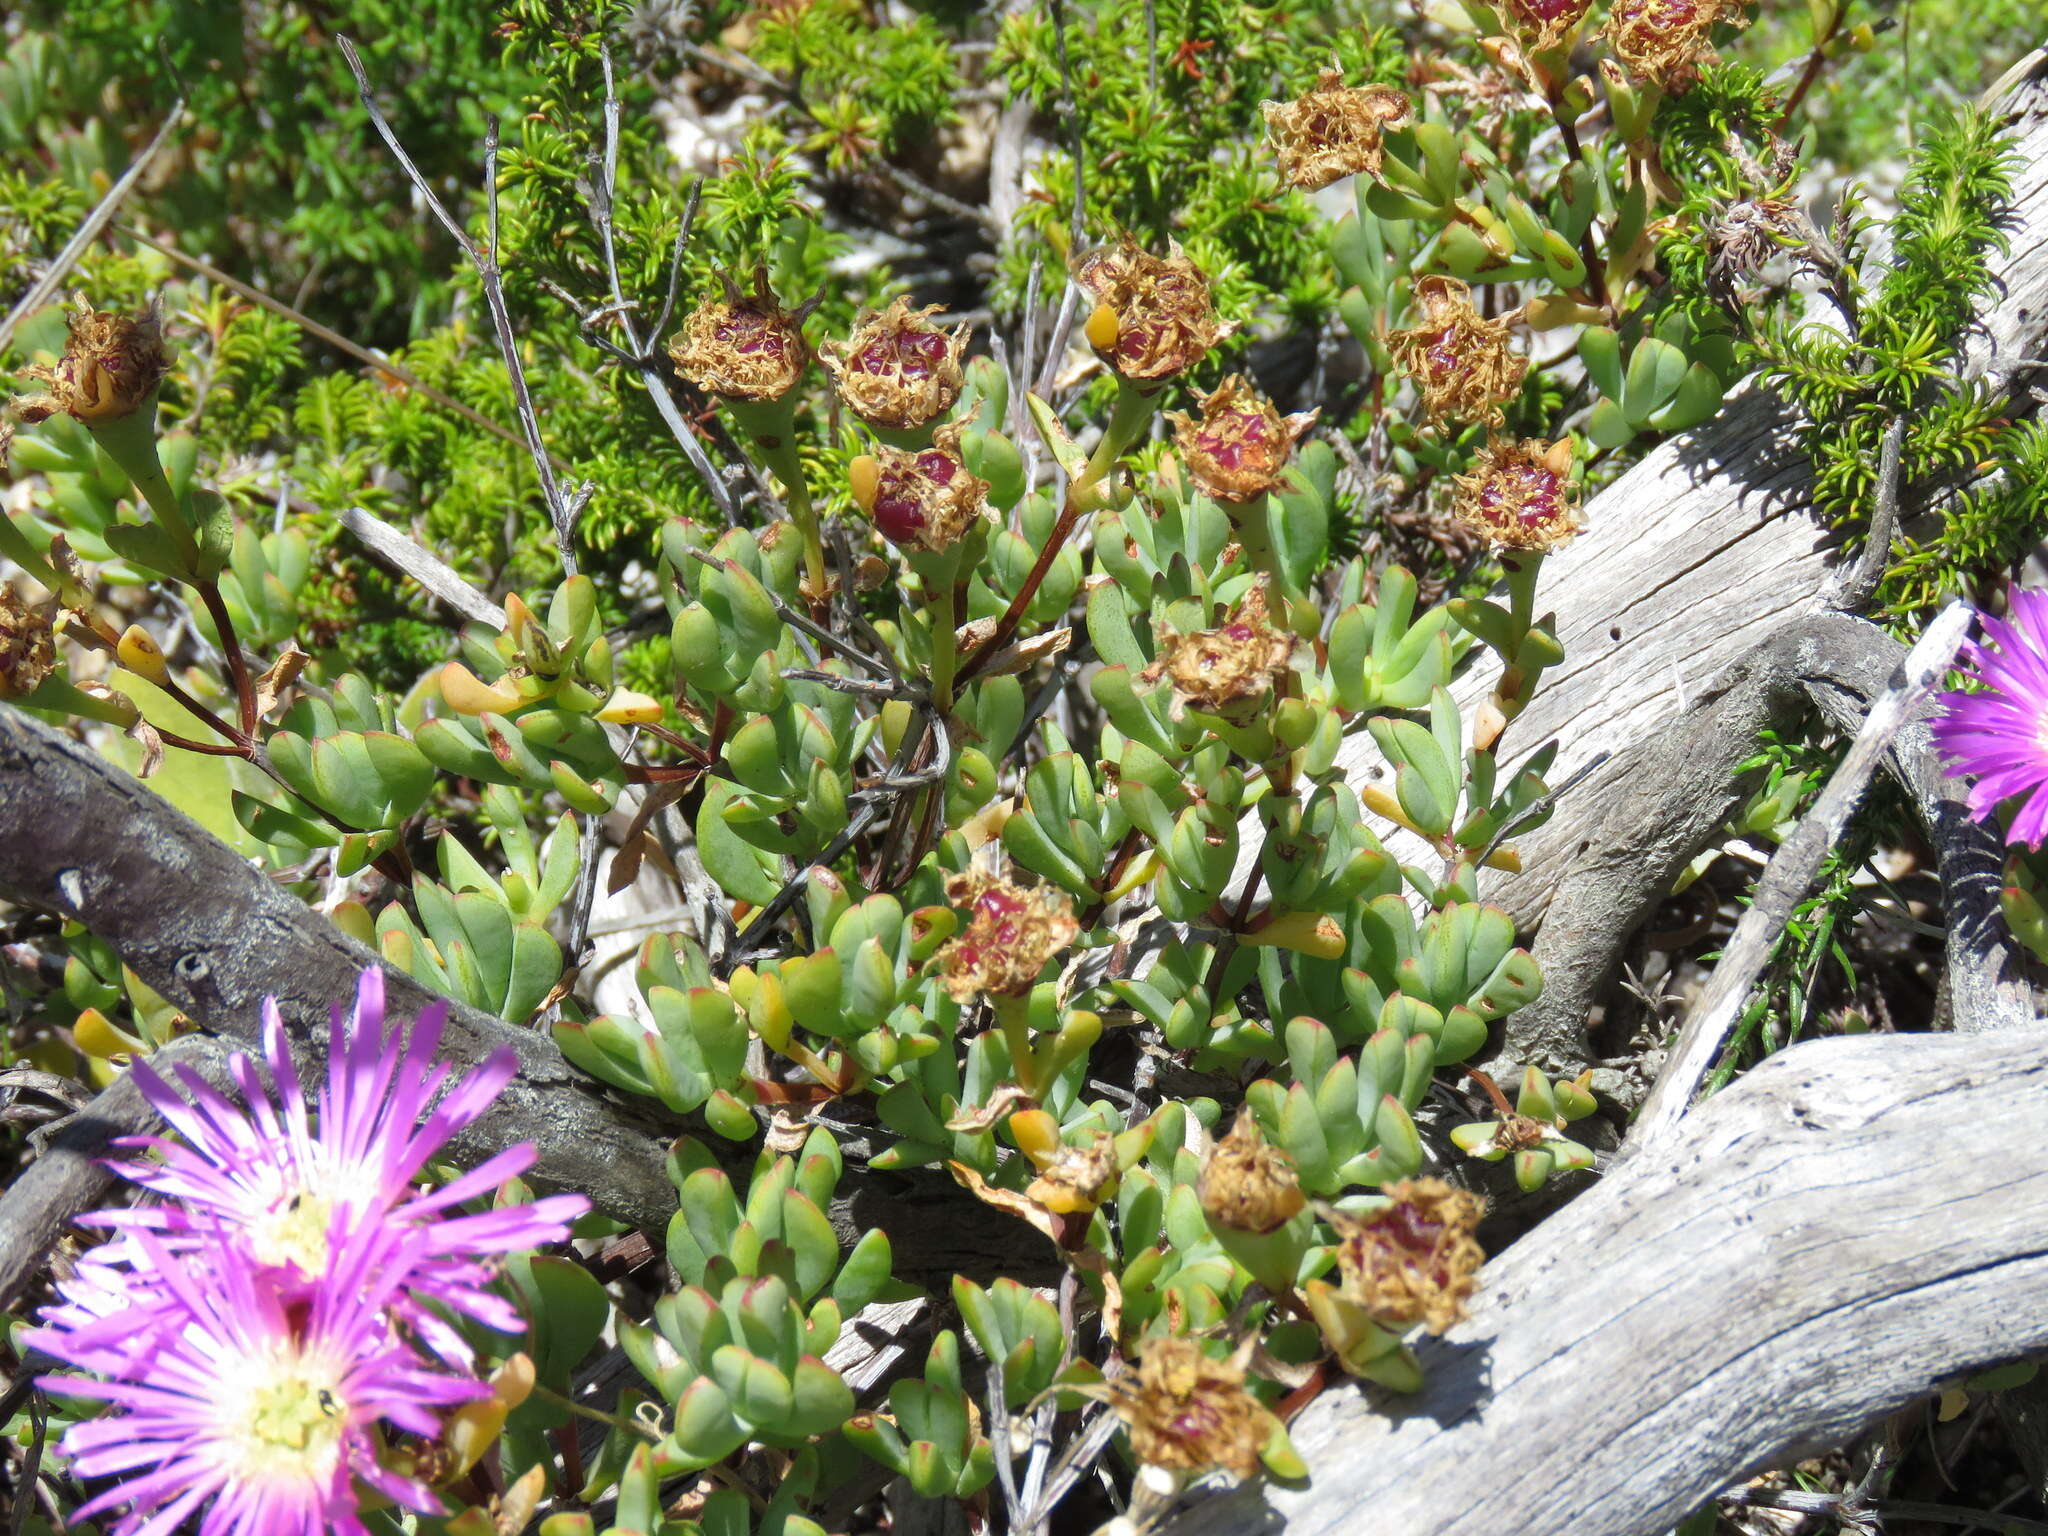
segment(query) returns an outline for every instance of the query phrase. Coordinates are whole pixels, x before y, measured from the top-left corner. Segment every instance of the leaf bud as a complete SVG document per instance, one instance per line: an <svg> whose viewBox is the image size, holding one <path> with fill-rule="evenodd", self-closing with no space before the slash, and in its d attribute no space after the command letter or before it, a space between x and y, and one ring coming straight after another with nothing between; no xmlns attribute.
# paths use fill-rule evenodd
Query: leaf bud
<svg viewBox="0 0 2048 1536"><path fill-rule="evenodd" d="M1200 397L1201 415L1198 421L1181 412L1166 413L1176 430L1176 440L1190 475L1203 491L1220 502L1243 503L1278 488L1285 465L1296 443L1316 421L1317 410L1285 417L1241 375L1231 375L1216 390Z"/></svg>
<svg viewBox="0 0 2048 1536"><path fill-rule="evenodd" d="M1164 259L1145 251L1126 233L1115 244L1098 247L1079 257L1073 279L1098 302L1084 330L1104 362L1122 377L1137 383L1170 379L1199 361L1224 333L1213 311L1208 277L1174 246Z"/></svg>
<svg viewBox="0 0 2048 1536"><path fill-rule="evenodd" d="M1535 440L1492 443L1478 453L1471 473L1453 478L1457 493L1453 511L1459 522L1503 550L1543 552L1563 545L1580 529L1576 490L1569 478L1574 451L1570 439L1547 445Z"/></svg>
<svg viewBox="0 0 2048 1536"><path fill-rule="evenodd" d="M1341 70L1322 70L1314 89L1292 102L1266 101L1261 107L1283 176L1293 187L1313 192L1347 176L1363 173L1377 180L1383 163L1383 132L1408 120L1413 111L1408 97L1399 90L1379 83L1351 89L1343 86Z"/></svg>
<svg viewBox="0 0 2048 1536"><path fill-rule="evenodd" d="M725 276L725 299L703 303L685 319L682 329L669 345L670 358L681 374L709 394L735 401L770 402L782 399L797 387L809 363L809 353L800 326L814 303L803 304L794 312L784 311L769 290L764 269L757 272L754 293L745 295Z"/></svg>
<svg viewBox="0 0 2048 1536"><path fill-rule="evenodd" d="M930 323L928 317L944 307L936 305L914 312L901 296L880 312L865 312L845 343L825 342L818 351L842 401L868 425L878 429L916 431L943 415L957 401L965 380L960 360L968 337L965 325L949 333Z"/></svg>
<svg viewBox="0 0 2048 1536"><path fill-rule="evenodd" d="M1329 1212L1338 1233L1338 1262L1344 1293L1384 1326L1399 1328L1420 1324L1441 1335L1465 1315L1466 1303L1476 1288L1484 1255L1474 1235L1485 1205L1479 1197L1435 1178L1390 1183L1382 1191L1389 1204L1361 1218Z"/></svg>
<svg viewBox="0 0 2048 1536"><path fill-rule="evenodd" d="M1413 300L1421 320L1417 326L1391 334L1387 342L1397 367L1419 387L1425 411L1432 424L1475 423L1496 427L1504 422L1502 405L1518 396L1530 361L1509 345L1509 325L1520 313L1493 320L1481 316L1472 304L1470 287L1457 278L1429 273L1416 281Z"/></svg>

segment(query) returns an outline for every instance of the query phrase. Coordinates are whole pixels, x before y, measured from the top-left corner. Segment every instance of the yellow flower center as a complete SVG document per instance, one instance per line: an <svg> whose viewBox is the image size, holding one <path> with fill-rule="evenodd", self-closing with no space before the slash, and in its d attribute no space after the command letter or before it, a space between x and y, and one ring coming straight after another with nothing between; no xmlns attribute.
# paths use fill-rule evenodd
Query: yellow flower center
<svg viewBox="0 0 2048 1536"><path fill-rule="evenodd" d="M342 1438L349 1421L348 1405L343 1395L343 1373L334 1359L301 1354L294 1343L283 1341L232 1363L220 1382L217 1442L228 1474L238 1482L257 1483L282 1480L327 1481L342 1455Z"/></svg>
<svg viewBox="0 0 2048 1536"><path fill-rule="evenodd" d="M301 1189L283 1195L251 1226L248 1235L254 1257L263 1265L281 1268L293 1267L309 1278L325 1272L328 1260L328 1238L335 1201L331 1196L316 1191Z"/></svg>

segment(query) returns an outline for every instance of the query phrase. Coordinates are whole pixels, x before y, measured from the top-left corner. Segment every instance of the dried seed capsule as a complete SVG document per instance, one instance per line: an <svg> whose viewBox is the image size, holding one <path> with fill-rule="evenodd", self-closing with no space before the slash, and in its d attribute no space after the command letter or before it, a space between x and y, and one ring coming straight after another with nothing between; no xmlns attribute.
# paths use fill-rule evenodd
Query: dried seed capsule
<svg viewBox="0 0 2048 1536"><path fill-rule="evenodd" d="M1273 1423L1265 1408L1245 1389L1242 1365L1210 1358L1194 1340L1161 1336L1145 1344L1135 1369L1107 1383L1106 1392L1112 1407L1128 1427L1132 1450L1142 1464L1180 1472L1228 1471L1245 1478L1255 1474Z"/></svg>
<svg viewBox="0 0 2048 1536"><path fill-rule="evenodd" d="M1229 1134L1218 1143L1201 1173L1197 1191L1205 1214L1215 1226L1252 1234L1272 1233L1305 1207L1293 1159L1262 1138L1248 1108L1241 1109Z"/></svg>
<svg viewBox="0 0 2048 1536"><path fill-rule="evenodd" d="M1536 440L1488 445L1476 458L1472 472L1454 479L1457 495L1453 509L1459 522L1503 550L1541 552L1563 545L1580 529L1576 489L1571 483L1572 444L1569 439L1546 445Z"/></svg>
<svg viewBox="0 0 2048 1536"><path fill-rule="evenodd" d="M1080 930L1065 900L1044 888L1028 890L979 872L949 878L945 889L949 903L970 911L966 929L940 949L935 960L942 983L955 1000L966 1002L981 994L1017 998L1028 994L1048 960L1068 946Z"/></svg>
<svg viewBox="0 0 2048 1536"><path fill-rule="evenodd" d="M705 303L690 314L668 348L678 372L708 393L729 400L767 402L781 399L798 385L809 363L809 354L800 325L811 304L792 312L784 311L768 289L765 271L759 271L753 294L744 294L725 277L726 298Z"/></svg>
<svg viewBox="0 0 2048 1536"><path fill-rule="evenodd" d="M1261 107L1284 179L1301 190L1316 191L1346 176L1363 173L1378 180L1383 161L1383 131L1406 121L1413 111L1407 95L1392 87L1377 84L1354 88L1344 88L1340 70L1322 70L1315 88L1293 102L1267 101Z"/></svg>
<svg viewBox="0 0 2048 1536"><path fill-rule="evenodd" d="M1610 46L1632 76L1653 81L1675 96L1692 88L1702 64L1713 62L1716 57L1708 41L1713 28L1723 20L1746 26L1743 0L1615 0L1605 31Z"/></svg>
<svg viewBox="0 0 2048 1536"><path fill-rule="evenodd" d="M959 397L964 380L961 358L968 334L965 325L949 333L929 323L928 317L943 308L936 305L913 312L901 296L882 311L865 313L845 343L824 342L818 350L842 401L869 426L892 430L917 430L943 415Z"/></svg>
<svg viewBox="0 0 2048 1536"><path fill-rule="evenodd" d="M1591 0L1505 0L1504 14L1516 30L1518 40L1524 48L1534 51L1554 48L1565 42L1591 8Z"/></svg>
<svg viewBox="0 0 2048 1536"><path fill-rule="evenodd" d="M1235 503L1247 501L1278 488L1284 467L1296 443L1316 421L1318 413L1314 411L1284 417L1240 375L1231 375L1215 390L1200 398L1201 416L1197 421L1180 412L1167 413L1176 428L1176 440L1189 472L1200 488L1216 500Z"/></svg>
<svg viewBox="0 0 2048 1536"><path fill-rule="evenodd" d="M1084 1146L1063 1146L1053 1153L1024 1192L1027 1198L1056 1215L1090 1213L1114 1192L1120 1177L1113 1135L1099 1132Z"/></svg>
<svg viewBox="0 0 2048 1536"><path fill-rule="evenodd" d="M1083 255L1074 267L1075 281L1099 302L1084 330L1106 364L1126 379L1142 383L1170 378L1196 363L1223 334L1212 308L1208 278L1175 247L1165 259L1147 253L1126 234L1116 244L1099 247Z"/></svg>
<svg viewBox="0 0 2048 1536"><path fill-rule="evenodd" d="M1164 676L1174 689L1178 704L1242 723L1263 710L1277 675L1287 666L1293 650L1293 637L1269 623L1264 580L1253 586L1223 624L1182 636L1167 630L1161 634L1157 661L1143 674L1149 681Z"/></svg>
<svg viewBox="0 0 2048 1536"><path fill-rule="evenodd" d="M69 340L63 356L55 366L35 365L23 370L25 376L47 384L48 394L16 400L11 409L20 420L34 424L62 411L88 426L103 425L131 415L151 399L169 369L162 338L161 317L154 307L137 316L97 311L83 302L67 319Z"/></svg>
<svg viewBox="0 0 2048 1536"><path fill-rule="evenodd" d="M849 468L850 489L855 500L885 538L901 547L940 552L955 545L983 517L989 484L966 469L959 452L960 430L954 425L937 428L932 446L912 452L879 445L874 455L859 456Z"/></svg>
<svg viewBox="0 0 2048 1536"><path fill-rule="evenodd" d="M1338 1260L1343 1292L1386 1327L1400 1328L1421 1324L1434 1333L1444 1333L1465 1315L1466 1303L1476 1289L1484 1254L1474 1235L1485 1205L1479 1197L1434 1178L1390 1183L1382 1191L1392 1204L1362 1218L1329 1213L1339 1235Z"/></svg>
<svg viewBox="0 0 2048 1536"><path fill-rule="evenodd" d="M0 583L0 699L17 699L35 690L53 670L56 657L50 618L23 602L6 583Z"/></svg>
<svg viewBox="0 0 2048 1536"><path fill-rule="evenodd" d="M1519 395L1529 360L1509 347L1510 316L1488 321L1472 306L1469 286L1456 278L1432 274L1417 279L1413 298L1422 318L1418 326L1391 334L1387 342L1397 367L1420 387L1425 411L1431 424L1478 423L1496 427L1504 421L1502 405Z"/></svg>

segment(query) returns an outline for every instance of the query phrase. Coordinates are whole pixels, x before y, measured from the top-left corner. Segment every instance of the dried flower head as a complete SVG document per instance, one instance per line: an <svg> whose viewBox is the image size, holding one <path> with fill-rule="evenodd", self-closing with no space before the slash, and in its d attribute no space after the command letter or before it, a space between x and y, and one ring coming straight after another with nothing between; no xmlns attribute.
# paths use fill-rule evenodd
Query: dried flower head
<svg viewBox="0 0 2048 1536"><path fill-rule="evenodd" d="M1027 1199L1057 1215L1091 1212L1115 1191L1120 1174L1114 1136L1100 1131L1084 1146L1062 1146L1049 1157L1024 1192Z"/></svg>
<svg viewBox="0 0 2048 1536"><path fill-rule="evenodd" d="M1491 320L1480 315L1472 303L1469 285L1455 278L1431 273L1416 281L1413 300L1421 318L1417 326L1393 333L1387 340L1396 366L1420 387L1425 411L1432 424L1473 423L1499 427L1505 419L1501 407L1519 394L1530 361L1509 345L1510 324L1519 313Z"/></svg>
<svg viewBox="0 0 2048 1536"><path fill-rule="evenodd" d="M1451 59L1434 59L1429 62L1433 78L1424 84L1424 91L1441 98L1457 98L1462 102L1470 129L1488 139L1494 138L1516 112L1544 108L1543 98L1530 90L1522 76L1490 60L1474 69Z"/></svg>
<svg viewBox="0 0 2048 1536"><path fill-rule="evenodd" d="M1517 33L1517 41L1525 49L1532 51L1552 49L1566 42L1591 8L1591 0L1505 0L1500 8Z"/></svg>
<svg viewBox="0 0 2048 1536"><path fill-rule="evenodd" d="M1181 412L1166 413L1176 428L1176 439L1189 473L1204 492L1221 502L1241 503L1276 489L1293 447L1316 421L1319 411L1284 416L1241 375L1232 374L1214 391L1200 397L1201 413L1198 421Z"/></svg>
<svg viewBox="0 0 2048 1536"><path fill-rule="evenodd" d="M1141 1464L1188 1474L1223 1469L1243 1478L1255 1475L1274 1423L1269 1413L1244 1386L1244 1369L1237 1363L1210 1358L1191 1338L1158 1337L1145 1344L1135 1368L1107 1383L1106 1392L1112 1407L1128 1428L1132 1449Z"/></svg>
<svg viewBox="0 0 2048 1536"><path fill-rule="evenodd" d="M1168 379L1196 363L1223 334L1212 308L1208 278L1174 246L1164 259L1145 251L1126 233L1115 244L1098 247L1081 256L1074 267L1074 280L1098 301L1085 332L1104 362L1126 379L1142 382Z"/></svg>
<svg viewBox="0 0 2048 1536"><path fill-rule="evenodd" d="M2048 592L2013 587L2008 593L2008 619L1978 614L1984 639L1966 643L1961 659L1965 676L1979 687L1971 691L1949 691L1938 696L1944 712L1931 728L1937 747L1948 761L1950 776L1975 776L1967 801L1971 816L1994 826L2001 802L2018 800L2006 837L2010 844L2038 848L2048 837Z"/></svg>
<svg viewBox="0 0 2048 1536"><path fill-rule="evenodd" d="M1344 177L1361 173L1378 179L1382 167L1384 130L1407 121L1412 112L1411 102L1401 90L1378 84L1355 88L1344 87L1340 70L1322 70L1313 89L1293 102L1263 102L1262 110L1284 179L1306 192L1321 189Z"/></svg>
<svg viewBox="0 0 2048 1536"><path fill-rule="evenodd" d="M1214 1225L1252 1234L1272 1233L1306 1206L1292 1157L1263 1140L1248 1107L1241 1108L1229 1134L1217 1144L1201 1173L1197 1191L1205 1214Z"/></svg>
<svg viewBox="0 0 2048 1536"><path fill-rule="evenodd" d="M1261 578L1218 627L1180 636L1167 629L1160 636L1159 658L1143 676L1153 682L1163 675L1172 685L1179 705L1235 720L1247 718L1263 708L1277 675L1287 666L1295 645L1292 637L1269 622L1265 581Z"/></svg>
<svg viewBox="0 0 2048 1536"><path fill-rule="evenodd" d="M1013 997L1027 995L1047 961L1070 944L1080 930L1065 899L1042 887L1029 891L978 871L948 878L945 896L952 905L969 909L967 927L940 949L935 959L942 983L955 999L965 1003L978 994Z"/></svg>
<svg viewBox="0 0 2048 1536"><path fill-rule="evenodd" d="M964 382L961 360L968 332L965 325L948 334L927 319L943 307L936 305L914 312L901 296L880 312L865 312L845 343L825 342L818 350L842 401L868 425L881 429L916 430L938 418L957 401Z"/></svg>
<svg viewBox="0 0 2048 1536"><path fill-rule="evenodd" d="M853 498L887 540L900 546L938 552L954 546L984 515L989 484L967 470L960 455L960 429L948 424L936 429L932 445L913 453L879 445L874 454L858 457L849 470Z"/></svg>
<svg viewBox="0 0 2048 1536"><path fill-rule="evenodd" d="M8 584L0 581L0 699L17 699L35 690L52 671L56 660L51 618L22 601Z"/></svg>
<svg viewBox="0 0 2048 1536"><path fill-rule="evenodd" d="M702 304L685 319L682 330L669 344L669 354L679 372L707 393L732 400L764 402L780 400L798 385L809 363L809 352L801 332L802 321L815 305L815 300L791 312L783 310L768 288L765 271L757 271L754 293L745 295L722 273L726 298Z"/></svg>
<svg viewBox="0 0 2048 1536"><path fill-rule="evenodd" d="M1453 508L1458 521L1503 550L1542 552L1563 545L1580 529L1576 489L1569 479L1574 450L1569 438L1550 445L1533 440L1491 444L1480 452L1470 473L1453 479L1458 494Z"/></svg>
<svg viewBox="0 0 2048 1536"><path fill-rule="evenodd" d="M25 376L49 385L47 394L16 400L11 409L20 420L33 424L62 411L88 426L101 425L131 415L151 399L169 369L159 313L153 306L139 316L97 311L84 302L67 319L69 339L63 356L55 366L36 365L23 370Z"/></svg>
<svg viewBox="0 0 2048 1536"><path fill-rule="evenodd" d="M1484 1255L1474 1235L1485 1205L1479 1197L1435 1178L1392 1183L1381 1191L1392 1203L1362 1218L1334 1215L1339 1240L1338 1259L1344 1294L1365 1308L1382 1325L1401 1329L1419 1323L1441 1335L1464 1316L1466 1301L1475 1292Z"/></svg>
<svg viewBox="0 0 2048 1536"><path fill-rule="evenodd" d="M1707 231L1710 256L1708 284L1724 304L1740 304L1739 287L1745 279L1753 276L1775 255L1810 243L1813 231L1795 198L1765 196L1741 199L1721 208Z"/></svg>
<svg viewBox="0 0 2048 1536"><path fill-rule="evenodd" d="M1713 28L1724 20L1746 26L1745 0L1615 0L1605 31L1611 49L1632 76L1653 81L1673 95L1690 90L1702 64L1713 62L1715 55L1708 41Z"/></svg>

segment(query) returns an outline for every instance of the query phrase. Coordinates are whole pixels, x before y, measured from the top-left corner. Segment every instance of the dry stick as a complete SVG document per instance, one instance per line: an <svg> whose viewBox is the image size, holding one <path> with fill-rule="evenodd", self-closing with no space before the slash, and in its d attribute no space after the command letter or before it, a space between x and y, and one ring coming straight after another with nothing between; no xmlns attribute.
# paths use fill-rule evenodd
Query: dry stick
<svg viewBox="0 0 2048 1536"><path fill-rule="evenodd" d="M0 322L0 350L4 350L21 321L49 301L94 239L101 233L181 121L186 97L179 95L153 139L93 209L19 303Z"/></svg>
<svg viewBox="0 0 2048 1536"><path fill-rule="evenodd" d="M465 618L502 628L505 621L504 609L439 558L400 530L360 507L350 507L339 514L341 523L375 553L391 563Z"/></svg>
<svg viewBox="0 0 2048 1536"><path fill-rule="evenodd" d="M1832 606L1848 612L1868 604L1889 565L1891 543L1897 531L1901 483L1901 460L1906 424L1903 417L1895 417L1888 426L1882 442L1876 498L1863 547L1853 565L1838 571L1824 599Z"/></svg>
<svg viewBox="0 0 2048 1536"><path fill-rule="evenodd" d="M1972 615L1968 606L1957 601L1938 614L1904 660L1899 677L1873 705L1860 732L1809 813L1773 855L1706 988L1670 1050L1658 1083L1636 1119L1630 1141L1635 1150L1653 1148L1673 1131L1705 1077L1794 908L1812 882L1826 854L1841 835L1871 775L1916 702L1939 682L1967 634Z"/></svg>
<svg viewBox="0 0 2048 1536"><path fill-rule="evenodd" d="M402 146L375 102L369 79L353 42L344 36L336 39L358 85L360 98L377 132L431 212L454 239L479 278L513 392L517 413L558 541L560 558L566 574L576 575L577 566L573 550L573 527L552 459L543 440L504 295L498 245L498 202L496 170L499 125L495 116L490 119L485 140L484 173L487 207L488 250L479 247L449 212Z"/></svg>
<svg viewBox="0 0 2048 1536"><path fill-rule="evenodd" d="M411 390L515 446L525 447L524 440L517 434L429 384L401 364L338 333L295 308L243 282L210 263L164 243L122 222L113 227L125 238L136 241L256 305L289 320L320 341L396 379Z"/></svg>

